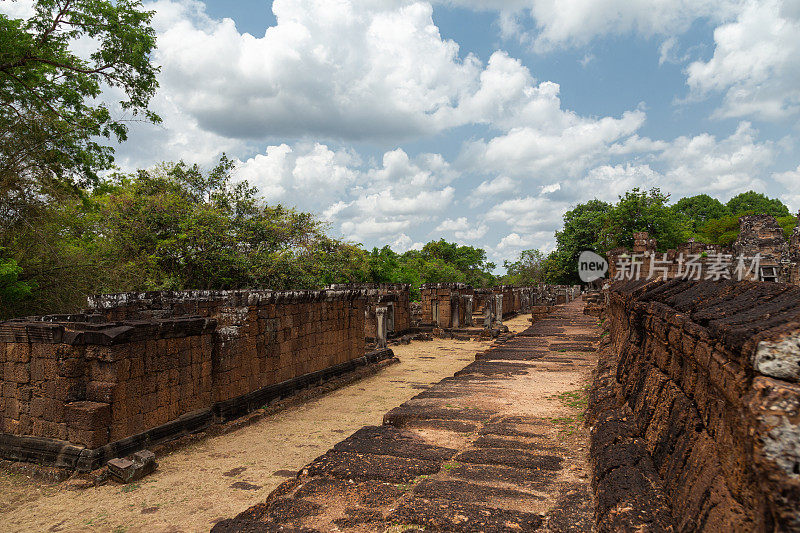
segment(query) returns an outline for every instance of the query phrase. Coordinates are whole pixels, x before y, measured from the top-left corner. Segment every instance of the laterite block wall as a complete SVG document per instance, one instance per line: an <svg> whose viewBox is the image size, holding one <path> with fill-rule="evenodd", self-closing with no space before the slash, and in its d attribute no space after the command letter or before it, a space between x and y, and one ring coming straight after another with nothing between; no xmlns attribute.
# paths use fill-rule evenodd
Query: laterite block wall
<svg viewBox="0 0 800 533"><path fill-rule="evenodd" d="M357 291L236 292L196 291L173 293L147 293L101 296L90 299L91 314L46 317L0 322L0 433L57 439L93 449L160 426L183 415L273 385L364 356L364 293Z"/></svg>
<svg viewBox="0 0 800 533"><path fill-rule="evenodd" d="M374 284L335 284L327 287L332 290L359 290L365 293L365 338L370 339L375 339L377 335L376 307L387 307L390 303L394 309L394 329L391 333L399 334L411 328L410 284L372 283Z"/></svg>
<svg viewBox="0 0 800 533"><path fill-rule="evenodd" d="M601 358L597 379L589 402L599 531L611 531L642 526L665 528L670 521L677 531L800 531L800 287L774 283L670 280L666 282L632 282L613 285L603 315L610 338Z"/></svg>
<svg viewBox="0 0 800 533"><path fill-rule="evenodd" d="M444 328L453 327L452 318L452 305L458 305L458 323L462 328L465 323L465 301L464 296L473 295L474 291L471 286L461 283L431 283L421 285L421 324L433 324L433 310L434 302L438 302L439 308L439 325Z"/></svg>

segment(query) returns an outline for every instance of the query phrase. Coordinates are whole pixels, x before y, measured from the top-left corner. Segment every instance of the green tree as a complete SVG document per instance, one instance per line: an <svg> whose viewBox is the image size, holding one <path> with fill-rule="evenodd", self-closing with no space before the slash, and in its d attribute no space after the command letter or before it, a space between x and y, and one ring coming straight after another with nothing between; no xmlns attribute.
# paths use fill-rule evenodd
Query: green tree
<svg viewBox="0 0 800 533"><path fill-rule="evenodd" d="M0 318L7 318L10 314L11 309L21 301L29 298L35 285L29 282L24 282L19 279L22 270L15 260L0 258Z"/></svg>
<svg viewBox="0 0 800 533"><path fill-rule="evenodd" d="M504 261L504 266L507 272L503 281L507 284L522 286L533 286L546 281L547 271L547 259L543 253L539 250L525 250L521 252L518 259L512 262L508 261Z"/></svg>
<svg viewBox="0 0 800 533"><path fill-rule="evenodd" d="M608 203L596 199L578 205L563 215L564 224L562 229L555 234L557 247L548 257L546 265L547 269L547 278L548 282L570 284L579 282L577 270L578 257L583 249L590 249L600 252L604 251L600 243L601 233L606 223L606 219L614 207Z"/></svg>
<svg viewBox="0 0 800 533"><path fill-rule="evenodd" d="M146 108L158 85L156 80L157 68L150 63L150 55L156 44L154 30L148 25L153 12L142 11L139 0L36 0L34 17L28 20L11 19L0 14L0 160L0 196L7 197L11 191L18 195L35 186L62 186L96 181L98 171L110 168L113 161L113 148L99 143L102 138L125 141L127 132L127 120L140 118L154 123L160 118ZM104 87L115 89L124 96L115 112L98 100ZM80 39L96 45L88 58L81 58L69 45Z"/></svg>
<svg viewBox="0 0 800 533"><path fill-rule="evenodd" d="M659 251L664 251L686 241L690 235L691 221L682 214L669 207L669 194L663 194L657 187L645 192L635 188L623 195L607 216L601 236L602 247L606 251L619 246L629 248L633 246L633 233L645 231L656 240Z"/></svg>
<svg viewBox="0 0 800 533"><path fill-rule="evenodd" d="M711 220L721 218L731 214L728 208L717 199L705 194L701 194L695 196L682 198L674 204L673 209L678 213L691 221L693 231L697 231L699 227Z"/></svg>
<svg viewBox="0 0 800 533"><path fill-rule="evenodd" d="M419 256L425 260L425 268L430 274L424 278L426 282L440 282L449 281L445 278L451 273L454 277L451 281L458 281L467 283L475 287L485 287L494 283L494 277L491 273L496 265L488 261L485 250L468 246L463 246L440 239L439 241L432 241L423 246Z"/></svg>
<svg viewBox="0 0 800 533"><path fill-rule="evenodd" d="M708 221L699 228L698 233L699 240L709 243L716 244L726 247L730 247L738 238L740 229L739 216L734 215ZM798 220L792 215L777 218L777 222L781 227L787 239L790 238Z"/></svg>
<svg viewBox="0 0 800 533"><path fill-rule="evenodd" d="M717 244L726 247L730 247L736 240L739 234L739 216L733 215L710 220L699 226L697 235L699 240L711 244Z"/></svg>
<svg viewBox="0 0 800 533"><path fill-rule="evenodd" d="M224 154L217 165L208 172L182 162L162 165L155 169L115 178L96 199L102 206L98 231L104 238L106 256L114 258L121 274L116 281L128 290L151 289L227 289L253 287L289 288L317 288L327 283L364 280L369 275L365 253L353 245L326 237L324 224L311 215L280 206L266 206L257 195L257 190L245 182L233 182L231 175L234 166Z"/></svg>
<svg viewBox="0 0 800 533"><path fill-rule="evenodd" d="M778 199L771 199L765 195L751 190L740 194L730 199L726 204L732 215L740 216L746 214L766 214L778 217L790 216L789 208Z"/></svg>
<svg viewBox="0 0 800 533"><path fill-rule="evenodd" d="M377 283L394 283L399 281L401 270L399 259L399 254L395 253L388 245L381 248L374 247L368 256L368 261L370 273L370 282Z"/></svg>
<svg viewBox="0 0 800 533"><path fill-rule="evenodd" d="M781 227L787 240L790 239L793 234L794 230L798 223L798 218L794 216L788 215L790 216L781 217L777 218L777 222Z"/></svg>
<svg viewBox="0 0 800 533"><path fill-rule="evenodd" d="M97 208L86 195L85 186L98 183L98 173L113 167L113 150L108 143L125 140L129 120L160 121L147 107L157 87L157 68L150 63L150 55L155 46L155 33L149 25L152 13L143 11L138 0L36 0L33 15L29 20L12 19L0 14L0 219L3 223L0 245L7 248L6 254L22 269L19 279L35 289L13 313L49 311L74 307L106 272L92 262L95 244L91 225ZM121 99L116 105L104 104L99 96L106 87ZM78 40L94 48L79 55L70 47Z"/></svg>

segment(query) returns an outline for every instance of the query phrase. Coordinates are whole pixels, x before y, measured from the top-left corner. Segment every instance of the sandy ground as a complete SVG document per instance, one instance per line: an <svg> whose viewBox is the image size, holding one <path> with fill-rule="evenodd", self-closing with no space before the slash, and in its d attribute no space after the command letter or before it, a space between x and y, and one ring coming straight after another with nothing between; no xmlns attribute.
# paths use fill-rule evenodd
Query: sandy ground
<svg viewBox="0 0 800 533"><path fill-rule="evenodd" d="M452 374L474 360L476 352L487 349L489 342L437 340L392 347L401 362L374 375L304 404L292 407L228 434L204 439L158 458L159 466L157 472L138 483L125 486L112 483L81 490L68 482L52 485L30 480L23 475L0 472L0 531L40 531L61 532L82 531L145 532L206 532L219 520L233 515L263 500L278 485L343 438L365 425L380 425L384 413L415 395L423 388ZM523 331L529 324L527 314L505 322L512 331Z"/></svg>

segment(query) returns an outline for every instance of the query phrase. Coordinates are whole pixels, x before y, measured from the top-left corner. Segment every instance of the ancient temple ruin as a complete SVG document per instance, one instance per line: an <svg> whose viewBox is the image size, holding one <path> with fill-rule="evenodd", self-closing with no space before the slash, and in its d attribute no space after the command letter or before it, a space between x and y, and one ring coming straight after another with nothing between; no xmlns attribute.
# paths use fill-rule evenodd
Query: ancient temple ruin
<svg viewBox="0 0 800 533"><path fill-rule="evenodd" d="M367 343L376 343L385 342L386 338L400 336L411 329L410 284L371 283L361 284L335 284L327 286L329 290L361 290L365 299L365 337Z"/></svg>
<svg viewBox="0 0 800 533"><path fill-rule="evenodd" d="M608 253L609 265L609 279L625 280L648 278L657 279L685 278L690 279L725 279L756 280L800 284L800 217L791 237L787 239L776 219L770 215L750 215L739 217L739 237L730 248L690 240L676 248L662 253L657 252L657 242L646 232L634 233L634 245L632 250L621 248L612 250Z"/></svg>
<svg viewBox="0 0 800 533"><path fill-rule="evenodd" d="M365 353L365 305L370 293L362 290L319 291L201 291L133 293L90 297L88 311L82 314L35 317L0 322L0 362L3 368L0 413L0 456L82 469L95 468L110 459L164 440L239 416L293 391L391 355L389 350Z"/></svg>
<svg viewBox="0 0 800 533"><path fill-rule="evenodd" d="M0 457L82 469L92 469L115 457L240 416L302 388L392 356L386 342L412 330L467 328L477 325L495 326L505 316L521 312L537 300L546 301L547 290L509 287L489 289L487 322L482 317L485 305L475 308L474 291L468 284L428 284L422 287L423 318L412 326L409 284L335 284L322 291L162 291L91 296L85 313L32 317L0 322Z"/></svg>

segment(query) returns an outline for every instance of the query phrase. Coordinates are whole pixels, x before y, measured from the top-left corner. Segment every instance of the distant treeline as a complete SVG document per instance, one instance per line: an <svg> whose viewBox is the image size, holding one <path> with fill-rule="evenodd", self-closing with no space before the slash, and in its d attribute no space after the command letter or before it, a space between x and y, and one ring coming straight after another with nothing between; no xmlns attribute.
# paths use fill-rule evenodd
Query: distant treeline
<svg viewBox="0 0 800 533"><path fill-rule="evenodd" d="M4 226L0 239L0 314L5 317L79 310L90 293L156 290L265 288L281 289L320 288L332 283L365 282L412 284L412 297L417 297L420 284L428 282L464 282L479 288L499 284L531 285L542 282L565 283L579 282L575 272L578 253L587 247L603 252L618 246L631 246L634 231L647 231L658 240L659 250L674 247L690 238L729 246L738 234L738 215L755 212L775 214L789 236L796 222L783 203L754 192L742 193L724 204L706 195L684 198L670 206L668 196L655 189L644 192L633 188L614 204L593 200L577 206L564 215L564 227L556 233L557 248L547 256L537 250L524 250L516 261L503 263L507 274L497 277L484 249L439 240L427 243L422 249L397 253L388 246L365 251L359 244L329 237L327 225L316 216L279 205L267 205L249 183L232 181L233 163L224 156L209 173L180 161L129 174L114 174L90 187L8 198L0 206Z"/></svg>
<svg viewBox="0 0 800 533"><path fill-rule="evenodd" d="M0 313L3 317L70 311L83 307L87 293L157 290L265 288L282 289L321 288L330 283L367 282L399 282L412 284L415 294L424 282L461 281L481 288L498 282L484 250L437 240L420 249L397 254L388 247L366 251L360 245L329 237L327 226L316 216L279 205L267 205L247 182L235 182L230 178L233 165L224 155L210 173L181 162L128 174L116 174L97 182L92 188L59 191L48 189L48 194L19 195L4 199L0 208L4 226L0 238Z"/></svg>
<svg viewBox="0 0 800 533"><path fill-rule="evenodd" d="M788 239L797 223L796 217L792 216L787 206L780 201L752 191L745 192L733 197L725 204L705 194L682 198L670 204L670 197L656 188L646 192L635 188L621 196L615 204L594 200L578 205L563 216L564 226L556 234L557 248L547 256L533 252L537 260L530 268L543 273L545 280L560 283L578 283L577 260L581 251L588 248L604 253L616 247L633 247L633 232L646 231L657 240L657 249L663 252L693 238L697 241L729 247L739 237L739 216L751 214L767 214L775 216Z"/></svg>

